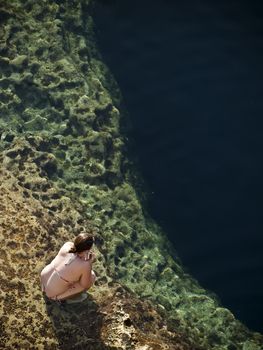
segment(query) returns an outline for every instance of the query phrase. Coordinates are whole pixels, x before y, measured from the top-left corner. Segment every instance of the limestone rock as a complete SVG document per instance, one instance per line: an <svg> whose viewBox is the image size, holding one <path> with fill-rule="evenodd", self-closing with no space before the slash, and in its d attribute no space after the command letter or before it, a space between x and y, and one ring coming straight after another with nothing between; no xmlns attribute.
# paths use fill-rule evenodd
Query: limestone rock
<svg viewBox="0 0 263 350"><path fill-rule="evenodd" d="M250 331L184 271L165 235L155 223L146 215L135 186L132 166L127 158L124 138L119 127L121 115L118 106L120 95L116 84L101 60L95 44L89 0L53 1L16 0L0 2L0 174L1 214L0 218L1 266L0 310L2 315L0 327L0 349L132 349L141 350L172 349L259 350L263 341L262 335ZM56 304L45 302L39 286L39 272L54 256L61 245L79 232L89 228L97 231L97 248L98 260L95 268L98 278L88 300L83 303L62 309Z"/></svg>

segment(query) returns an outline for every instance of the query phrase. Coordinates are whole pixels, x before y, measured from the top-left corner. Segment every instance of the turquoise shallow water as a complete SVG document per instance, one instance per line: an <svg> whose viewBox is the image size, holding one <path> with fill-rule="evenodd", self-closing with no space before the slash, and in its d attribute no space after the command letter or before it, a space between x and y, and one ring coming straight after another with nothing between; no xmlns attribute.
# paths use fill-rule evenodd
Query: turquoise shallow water
<svg viewBox="0 0 263 350"><path fill-rule="evenodd" d="M194 2L148 1L127 3L119 1L101 2L96 11L97 38L105 61L119 83L133 126L129 136L134 140L133 150L140 159L141 170L152 192L149 201L149 212L167 232L184 264L203 286L217 293L225 306L252 329L262 331L263 298L263 285L261 277L263 272L262 243L263 222L262 218L263 176L262 156L263 142L262 135L263 125L262 120L263 104L261 95L263 76L263 10L260 2L236 1Z"/></svg>

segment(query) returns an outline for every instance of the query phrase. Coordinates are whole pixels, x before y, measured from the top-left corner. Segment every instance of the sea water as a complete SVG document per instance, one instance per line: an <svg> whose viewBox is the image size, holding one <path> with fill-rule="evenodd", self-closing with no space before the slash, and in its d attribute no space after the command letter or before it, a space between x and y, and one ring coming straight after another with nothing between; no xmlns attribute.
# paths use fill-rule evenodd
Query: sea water
<svg viewBox="0 0 263 350"><path fill-rule="evenodd" d="M149 188L149 213L163 228L172 242L186 269L206 288L216 293L224 306L229 308L235 315L253 330L263 331L263 281L263 219L262 215L263 183L263 164L262 160L263 142L263 5L258 1L210 1L206 0L196 1L141 0L127 1L99 1L95 11L95 22L99 47L104 59L118 82L133 126L128 135L133 141L133 151L139 158L140 169Z"/></svg>

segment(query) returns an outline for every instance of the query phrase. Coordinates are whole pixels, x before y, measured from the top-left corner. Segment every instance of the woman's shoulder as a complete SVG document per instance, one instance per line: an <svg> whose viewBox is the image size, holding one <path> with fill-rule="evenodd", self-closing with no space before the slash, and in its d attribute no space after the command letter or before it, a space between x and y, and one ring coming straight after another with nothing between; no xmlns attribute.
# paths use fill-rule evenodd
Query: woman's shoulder
<svg viewBox="0 0 263 350"><path fill-rule="evenodd" d="M63 254L64 253L68 253L70 249L74 246L73 242L67 241L69 242L64 243L64 244L61 248L59 252L59 253Z"/></svg>

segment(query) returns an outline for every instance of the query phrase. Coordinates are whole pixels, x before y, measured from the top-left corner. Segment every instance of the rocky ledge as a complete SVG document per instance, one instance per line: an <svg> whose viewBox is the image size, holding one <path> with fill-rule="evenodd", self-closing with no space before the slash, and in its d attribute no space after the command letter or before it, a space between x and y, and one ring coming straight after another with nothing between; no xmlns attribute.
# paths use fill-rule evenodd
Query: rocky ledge
<svg viewBox="0 0 263 350"><path fill-rule="evenodd" d="M111 76L101 60L95 45L89 0L3 1L0 5L0 152L1 198L0 238L1 242L1 299L0 348L5 349L134 349L142 350L177 349L259 350L263 341L262 335L251 332L183 270L165 236L157 225L145 214L137 194L134 172L125 152L125 138L120 132L119 93ZM88 300L79 305L59 306L44 299L39 286L39 272L54 256L62 244L87 227L97 231L97 260L95 267L98 278L95 285L90 291Z"/></svg>

